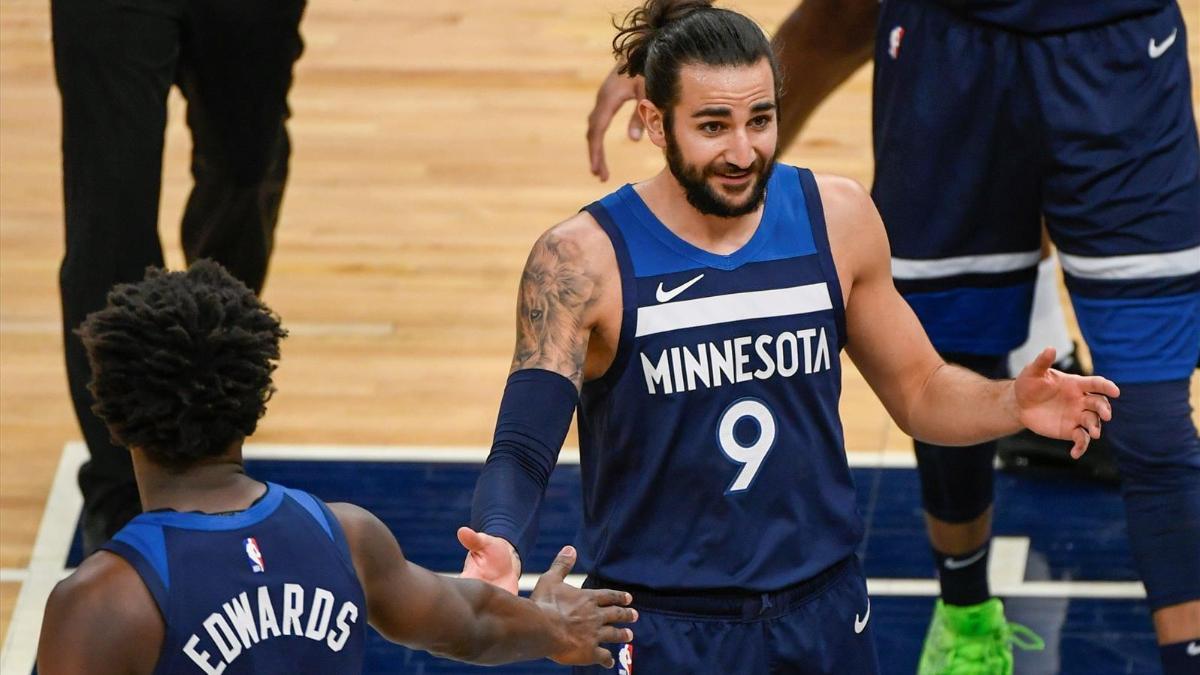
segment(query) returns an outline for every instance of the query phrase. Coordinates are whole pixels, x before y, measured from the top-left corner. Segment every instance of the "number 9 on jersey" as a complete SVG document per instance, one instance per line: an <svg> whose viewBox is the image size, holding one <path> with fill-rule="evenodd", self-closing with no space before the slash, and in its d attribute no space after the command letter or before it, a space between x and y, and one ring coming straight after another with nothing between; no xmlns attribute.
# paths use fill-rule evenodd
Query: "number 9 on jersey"
<svg viewBox="0 0 1200 675"><path fill-rule="evenodd" d="M722 452L734 462L742 466L725 494L741 492L749 488L774 444L776 437L776 421L771 411L762 401L752 398L744 398L736 401L727 408L718 422L717 443Z"/></svg>

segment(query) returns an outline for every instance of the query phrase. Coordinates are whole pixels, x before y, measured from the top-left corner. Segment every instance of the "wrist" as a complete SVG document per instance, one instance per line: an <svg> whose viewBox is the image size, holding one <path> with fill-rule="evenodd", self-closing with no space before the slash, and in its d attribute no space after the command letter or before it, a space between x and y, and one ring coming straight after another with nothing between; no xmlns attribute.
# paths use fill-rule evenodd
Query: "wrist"
<svg viewBox="0 0 1200 675"><path fill-rule="evenodd" d="M1017 430L1024 429L1026 426L1023 421L1021 408L1016 393L1016 380L1004 380L1003 385L1001 399L1001 407L1009 427L1013 427Z"/></svg>

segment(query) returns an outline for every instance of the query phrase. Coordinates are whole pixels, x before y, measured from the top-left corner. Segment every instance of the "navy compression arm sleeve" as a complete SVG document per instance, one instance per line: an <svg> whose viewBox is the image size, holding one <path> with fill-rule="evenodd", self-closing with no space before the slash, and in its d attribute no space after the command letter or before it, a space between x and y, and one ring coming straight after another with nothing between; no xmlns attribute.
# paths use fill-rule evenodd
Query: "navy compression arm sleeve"
<svg viewBox="0 0 1200 675"><path fill-rule="evenodd" d="M491 450L477 484L473 499L471 525L473 529L503 538L512 543L523 560L530 553L537 534L538 514L547 483L569 429L578 399L578 393L573 383L562 375L542 369L518 370L509 376L502 400Z"/></svg>

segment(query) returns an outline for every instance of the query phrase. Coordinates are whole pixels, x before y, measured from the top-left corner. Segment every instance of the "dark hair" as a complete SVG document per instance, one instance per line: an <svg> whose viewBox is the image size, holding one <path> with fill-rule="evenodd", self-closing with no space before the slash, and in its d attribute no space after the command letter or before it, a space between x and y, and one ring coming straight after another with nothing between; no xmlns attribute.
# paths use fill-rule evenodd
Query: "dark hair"
<svg viewBox="0 0 1200 675"><path fill-rule="evenodd" d="M95 399L92 410L106 422L114 443L142 449L152 460L168 468L183 469L201 459L223 454L233 442L253 433L274 390L271 377L279 357L280 340L287 335L276 315L247 287L214 261L200 260L183 273L149 268L142 282L118 285L108 294L106 307L89 315L76 332L82 340L93 372L89 387Z"/></svg>
<svg viewBox="0 0 1200 675"><path fill-rule="evenodd" d="M712 0L646 0L645 4L629 12L621 24L614 24L619 31L613 41L613 48L620 64L618 72L632 76L645 75L646 97L667 114L677 101L680 68L686 65L733 66L753 65L763 58L768 60L774 77L777 98L782 85L778 63L769 41L759 26L750 19L734 11L712 7Z"/></svg>

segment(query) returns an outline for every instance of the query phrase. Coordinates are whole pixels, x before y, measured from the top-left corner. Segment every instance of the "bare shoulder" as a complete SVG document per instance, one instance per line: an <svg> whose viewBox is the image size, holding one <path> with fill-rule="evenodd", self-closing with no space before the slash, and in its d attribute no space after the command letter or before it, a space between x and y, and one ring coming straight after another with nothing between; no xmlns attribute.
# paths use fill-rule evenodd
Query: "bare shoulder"
<svg viewBox="0 0 1200 675"><path fill-rule="evenodd" d="M613 245L597 221L588 212L581 212L545 231L533 246L521 277L517 313L517 342L510 371L532 368L539 368L562 374L579 387L586 376L600 369L595 362L601 360L594 356L589 364L589 345L593 355L601 351L598 344L590 344L593 332L612 337L620 316L620 277Z"/></svg>
<svg viewBox="0 0 1200 675"><path fill-rule="evenodd" d="M840 272L852 279L857 278L865 271L886 263L890 256L887 238L881 219L868 190L854 179L831 174L814 174L821 197L831 249Z"/></svg>
<svg viewBox="0 0 1200 675"><path fill-rule="evenodd" d="M150 672L153 668L164 633L163 619L151 594L134 568L119 556L103 550L90 556L68 577L56 585L47 601L39 647L39 670L44 673L67 672L113 672Z"/></svg>
<svg viewBox="0 0 1200 675"><path fill-rule="evenodd" d="M615 254L610 240L594 217L586 211L582 211L550 228L542 234L534 245L530 260L536 253L546 257L552 257L562 262L571 262L577 264L590 273L599 274L616 270ZM611 267L605 264L611 262Z"/></svg>

